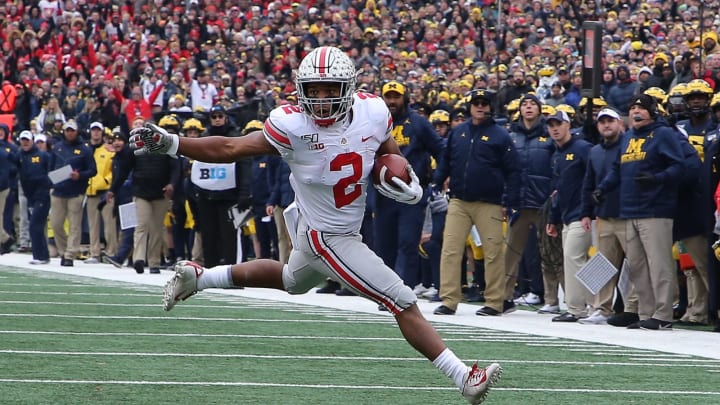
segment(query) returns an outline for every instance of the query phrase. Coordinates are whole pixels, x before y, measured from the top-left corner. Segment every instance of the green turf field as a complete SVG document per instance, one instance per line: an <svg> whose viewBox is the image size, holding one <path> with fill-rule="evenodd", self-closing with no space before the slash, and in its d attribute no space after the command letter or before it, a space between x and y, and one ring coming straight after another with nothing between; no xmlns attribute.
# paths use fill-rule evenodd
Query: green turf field
<svg viewBox="0 0 720 405"><path fill-rule="evenodd" d="M390 316L383 314L365 314L310 306L203 293L176 307L171 313L161 311L161 288L0 267L0 404L81 404L85 403L140 404L461 404L465 402L450 381L406 344ZM499 361L505 369L503 378L487 399L490 404L720 404L720 361L591 343L443 324L435 324L448 343L464 360Z"/></svg>

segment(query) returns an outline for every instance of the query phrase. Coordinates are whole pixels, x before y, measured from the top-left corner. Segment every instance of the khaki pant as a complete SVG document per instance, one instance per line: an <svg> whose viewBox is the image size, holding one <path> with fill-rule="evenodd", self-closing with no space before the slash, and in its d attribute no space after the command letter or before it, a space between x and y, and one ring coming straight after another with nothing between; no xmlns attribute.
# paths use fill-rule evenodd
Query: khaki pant
<svg viewBox="0 0 720 405"><path fill-rule="evenodd" d="M144 260L148 267L153 268L158 268L161 262L162 248L162 240L165 231L163 221L166 213L170 206L170 201L163 199L151 200L147 200L137 197L133 197L136 207L136 214L138 223L134 233L134 249L133 258L135 261Z"/></svg>
<svg viewBox="0 0 720 405"><path fill-rule="evenodd" d="M688 305L686 312L681 321L690 322L708 323L708 249L709 243L706 237L702 235L698 235L681 240L686 250L691 257L695 265L695 269L684 272L687 279Z"/></svg>
<svg viewBox="0 0 720 405"><path fill-rule="evenodd" d="M638 295L638 313L641 320L647 319L651 317L659 320L673 322L673 297L677 288L676 267L672 255L672 234L673 220L668 218L643 218L626 220L626 254L630 270L630 278Z"/></svg>
<svg viewBox="0 0 720 405"><path fill-rule="evenodd" d="M204 254L202 248L202 236L199 230L195 230L194 235L194 239L192 251L191 253L192 261L196 262L197 264L204 265Z"/></svg>
<svg viewBox="0 0 720 405"><path fill-rule="evenodd" d="M90 248L90 257L99 258L101 254L100 231L102 223L104 231L104 236L106 243L105 250L105 254L109 256L114 256L117 250L118 239L115 219L113 216L113 210L114 206L113 202L108 202L101 211L96 208L101 201L103 196L88 196L86 206L88 221Z"/></svg>
<svg viewBox="0 0 720 405"><path fill-rule="evenodd" d="M11 237L4 228L2 219L2 215L4 212L5 207L7 198L10 191L10 188L0 191L0 244L5 242Z"/></svg>
<svg viewBox="0 0 720 405"><path fill-rule="evenodd" d="M279 259L280 263L288 263L290 252L292 248L291 242L283 214L285 209L279 206L274 207L273 215L277 230L278 239Z"/></svg>
<svg viewBox="0 0 720 405"><path fill-rule="evenodd" d="M484 202L468 202L454 198L450 200L444 229L440 263L440 288L439 295L444 305L455 310L462 299L461 284L461 263L467 238L472 226L475 225L481 237L484 254L486 287L485 292L486 305L502 313L505 290L505 243L503 235L503 218L501 206Z"/></svg>
<svg viewBox="0 0 720 405"><path fill-rule="evenodd" d="M540 226L541 222L540 218L541 210L537 209L522 209L519 217L512 227L508 227L507 236L507 245L505 257L505 270L506 274L505 297L506 300L512 300L518 276L520 263L526 245L530 230L530 225L534 225L538 232L546 232ZM546 264L544 260L541 260L541 269L543 277L544 291L544 302L548 305L559 305L559 286L564 283L562 266L550 266Z"/></svg>
<svg viewBox="0 0 720 405"><path fill-rule="evenodd" d="M596 226L598 234L598 244L597 249L601 253L620 271L625 257L626 231L626 220L615 218L599 218L596 222ZM608 316L612 314L612 305L615 289L616 288L620 272L604 287L603 287L595 298L593 306L596 310L600 309L603 315ZM628 297L623 297L625 312L637 313L637 305L638 298L633 287Z"/></svg>
<svg viewBox="0 0 720 405"><path fill-rule="evenodd" d="M568 308L568 312L578 317L582 317L587 315L587 311L586 306L594 301L592 294L577 280L576 275L580 270L588 261L588 251L592 243L592 234L584 230L580 221L576 221L564 225L562 233L564 266L564 281L565 301Z"/></svg>
<svg viewBox="0 0 720 405"><path fill-rule="evenodd" d="M84 194L79 196L67 198L63 197L51 196L50 222L53 230L56 248L59 256L68 259L74 260L80 248L82 228L82 215ZM65 232L64 225L66 218L69 223L69 233Z"/></svg>

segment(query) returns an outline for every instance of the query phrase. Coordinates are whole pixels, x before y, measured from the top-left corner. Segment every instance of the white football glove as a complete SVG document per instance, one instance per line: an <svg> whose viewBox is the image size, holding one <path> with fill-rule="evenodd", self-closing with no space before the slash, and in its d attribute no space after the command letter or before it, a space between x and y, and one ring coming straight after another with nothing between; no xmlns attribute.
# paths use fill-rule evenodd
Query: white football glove
<svg viewBox="0 0 720 405"><path fill-rule="evenodd" d="M407 169L411 179L411 182L408 186L404 181L397 177L393 177L392 180L395 184L394 186L385 181L385 174L388 167L382 167L380 174L381 183L375 186L379 193L388 198L404 203L413 205L418 203L422 198L423 194L423 190L420 185L419 180L411 166L408 163Z"/></svg>
<svg viewBox="0 0 720 405"><path fill-rule="evenodd" d="M164 129L152 123L147 123L142 127L134 129L130 132L129 146L134 150L135 155L140 155L148 153L159 154L166 154L176 158L177 151L179 146L179 136L175 134L170 134Z"/></svg>

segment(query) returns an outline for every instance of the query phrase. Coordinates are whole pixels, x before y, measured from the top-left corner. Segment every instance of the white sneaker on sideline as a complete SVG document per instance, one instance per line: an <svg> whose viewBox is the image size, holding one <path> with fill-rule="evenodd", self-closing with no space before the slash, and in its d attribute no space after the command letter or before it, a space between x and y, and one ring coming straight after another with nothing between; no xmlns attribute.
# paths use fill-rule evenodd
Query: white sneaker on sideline
<svg viewBox="0 0 720 405"><path fill-rule="evenodd" d="M421 297L428 289L421 283L414 287L413 292L417 297Z"/></svg>
<svg viewBox="0 0 720 405"><path fill-rule="evenodd" d="M538 295L531 292L527 292L529 293L524 294L520 297L516 298L514 301L515 304L522 305L536 305L540 304L542 300L541 299Z"/></svg>
<svg viewBox="0 0 720 405"><path fill-rule="evenodd" d="M422 294L422 298L430 299L437 295L439 291L433 286L431 286Z"/></svg>
<svg viewBox="0 0 720 405"><path fill-rule="evenodd" d="M50 262L50 260L45 260L31 259L33 260L29 261L29 264L34 265L40 265L49 264Z"/></svg>
<svg viewBox="0 0 720 405"><path fill-rule="evenodd" d="M197 293L197 280L204 273L204 268L195 262L185 260L175 263L175 273L167 283L164 288L163 306L165 311L170 311L179 301L184 300Z"/></svg>
<svg viewBox="0 0 720 405"><path fill-rule="evenodd" d="M600 325L607 324L607 316L603 315L601 310L596 310L589 316L578 320L578 323L585 324L589 324Z"/></svg>
<svg viewBox="0 0 720 405"><path fill-rule="evenodd" d="M99 261L98 258L94 257L91 257L84 260L85 265L86 264L96 264L100 263L100 259Z"/></svg>
<svg viewBox="0 0 720 405"><path fill-rule="evenodd" d="M490 388L499 381L503 371L501 367L498 363L493 363L484 368L479 368L475 362L468 370L462 389L462 395L469 403L474 405L482 403L485 399Z"/></svg>
<svg viewBox="0 0 720 405"><path fill-rule="evenodd" d="M538 310L537 313L542 314L560 314L560 310L559 305L550 305L546 304Z"/></svg>

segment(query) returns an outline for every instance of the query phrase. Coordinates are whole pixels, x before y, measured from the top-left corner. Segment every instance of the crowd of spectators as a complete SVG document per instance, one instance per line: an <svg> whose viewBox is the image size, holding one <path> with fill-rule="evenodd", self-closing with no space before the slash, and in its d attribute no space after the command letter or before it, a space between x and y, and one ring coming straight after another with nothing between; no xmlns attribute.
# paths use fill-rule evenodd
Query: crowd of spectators
<svg viewBox="0 0 720 405"><path fill-rule="evenodd" d="M567 103L576 108L580 98L573 77L580 71L581 22L594 19L605 24L603 36L605 79L602 94L621 111L634 87L656 85L668 91L674 79L705 77L714 87L720 62L717 32L720 19L713 11L719 2L615 0L611 1L525 0L498 3L489 1L343 0L320 2L313 0L235 1L50 1L31 2L10 1L0 6L2 56L0 60L3 87L0 112L15 114L14 134L26 128L46 133L54 120L77 119L82 134L96 120L111 128L129 123L136 114L149 118L163 110L208 111L212 104L223 101L227 107L252 105L253 114L266 112L278 103L292 102L293 87L292 72L306 52L319 45L338 46L352 56L360 69L360 87L374 93L385 80L399 80L412 88L411 101L435 108L447 106L471 88L507 89L499 100L507 103L528 89L537 89L541 99L551 98L553 83L559 85ZM700 47L704 57L693 72L689 66L693 55L700 56ZM258 116L240 116L239 126Z"/></svg>

